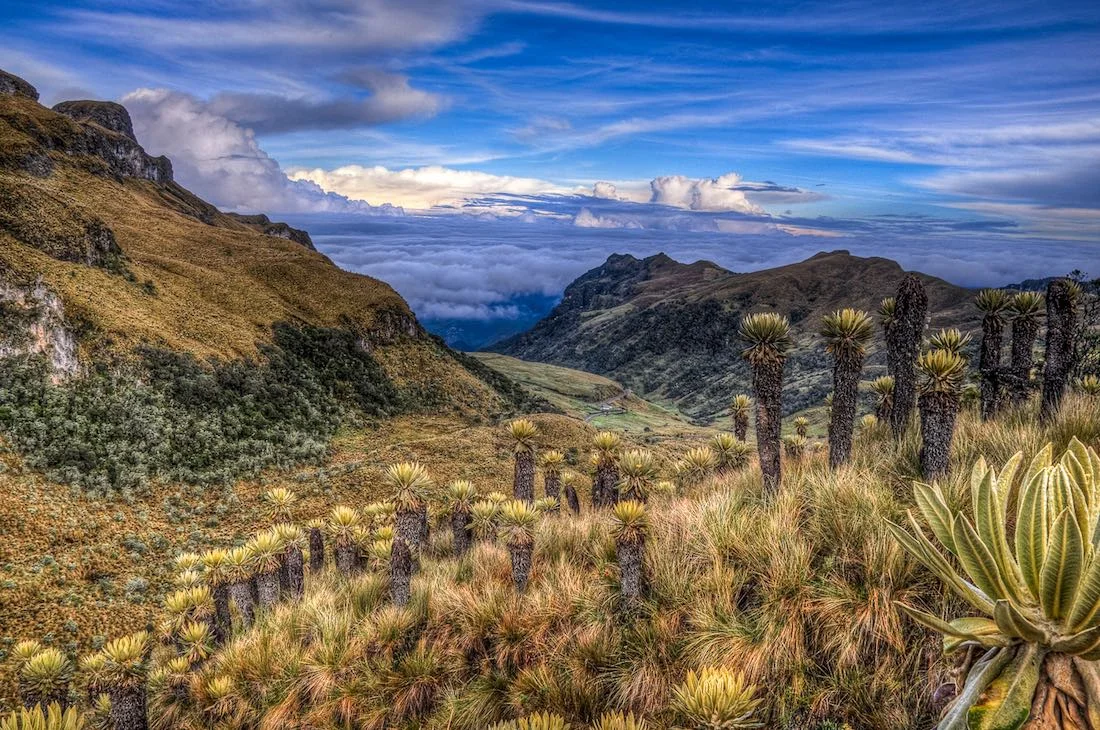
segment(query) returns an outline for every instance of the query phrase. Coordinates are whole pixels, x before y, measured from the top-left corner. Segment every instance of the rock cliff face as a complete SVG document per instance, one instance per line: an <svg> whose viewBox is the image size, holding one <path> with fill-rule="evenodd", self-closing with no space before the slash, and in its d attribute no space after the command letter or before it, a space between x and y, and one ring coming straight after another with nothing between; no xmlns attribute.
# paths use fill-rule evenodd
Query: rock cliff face
<svg viewBox="0 0 1100 730"><path fill-rule="evenodd" d="M160 183L167 183L173 180L171 163L166 156L153 157L147 154L135 138L130 117L125 108L113 102L83 100L62 102L54 106L52 110L81 124L81 133L64 151L71 154L87 154L101 159L106 165L108 172L117 177L134 177Z"/></svg>
<svg viewBox="0 0 1100 730"><path fill-rule="evenodd" d="M40 355L45 357L49 367L50 376L54 382L60 382L78 373L79 367L75 337L66 323L61 300L40 279L29 286L22 287L0 279L0 359L23 355Z"/></svg>
<svg viewBox="0 0 1100 730"><path fill-rule="evenodd" d="M54 111L81 122L89 122L97 124L105 129L122 135L137 143L128 111L121 105L110 101L77 100L62 102L52 107Z"/></svg>
<svg viewBox="0 0 1100 730"><path fill-rule="evenodd" d="M19 95L37 101L40 96L34 86L19 77L4 71L0 69L0 94L13 95Z"/></svg>
<svg viewBox="0 0 1100 730"><path fill-rule="evenodd" d="M252 229L264 234L290 240L312 250L316 250L309 233L303 230L294 228L283 222L272 222L267 215L262 214L246 215L229 213L228 216Z"/></svg>

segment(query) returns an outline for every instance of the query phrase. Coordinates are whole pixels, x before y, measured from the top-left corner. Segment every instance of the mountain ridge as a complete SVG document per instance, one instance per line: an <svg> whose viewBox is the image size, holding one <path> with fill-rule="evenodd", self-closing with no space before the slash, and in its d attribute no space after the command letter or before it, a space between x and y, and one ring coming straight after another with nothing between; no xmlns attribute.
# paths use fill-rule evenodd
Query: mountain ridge
<svg viewBox="0 0 1100 730"><path fill-rule="evenodd" d="M823 313L849 306L874 312L882 298L891 296L905 272L898 263L884 257L858 257L843 249L821 252L801 262L765 270L741 273L730 271L706 260L683 264L662 253L640 259L628 254L612 254L603 264L581 275L567 287L560 303L531 330L488 347L488 351L579 369L611 377L642 393L674 402L684 411L707 421L720 415L732 393L749 391L749 373L740 356L741 345L736 333L741 316L751 311L776 311L790 317L796 343L787 368L787 413L821 402L828 389L828 363L823 348L816 346L816 327ZM932 330L944 326L976 327L977 313L969 305L972 291L920 273L930 294ZM880 333L876 334L865 377L884 370Z"/></svg>

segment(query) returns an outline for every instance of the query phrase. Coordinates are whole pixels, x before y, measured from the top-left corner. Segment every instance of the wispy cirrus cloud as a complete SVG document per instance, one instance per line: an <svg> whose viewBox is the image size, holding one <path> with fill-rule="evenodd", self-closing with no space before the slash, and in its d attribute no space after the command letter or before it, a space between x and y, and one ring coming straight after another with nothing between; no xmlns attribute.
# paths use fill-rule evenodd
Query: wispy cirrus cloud
<svg viewBox="0 0 1100 730"><path fill-rule="evenodd" d="M259 133L277 133L293 131L343 129L378 125L410 118L432 116L442 108L444 101L440 96L413 88L405 76L368 68L344 71L340 79L370 92L366 98L343 97L314 99L306 97L291 97L272 93L220 92L208 104L211 111Z"/></svg>

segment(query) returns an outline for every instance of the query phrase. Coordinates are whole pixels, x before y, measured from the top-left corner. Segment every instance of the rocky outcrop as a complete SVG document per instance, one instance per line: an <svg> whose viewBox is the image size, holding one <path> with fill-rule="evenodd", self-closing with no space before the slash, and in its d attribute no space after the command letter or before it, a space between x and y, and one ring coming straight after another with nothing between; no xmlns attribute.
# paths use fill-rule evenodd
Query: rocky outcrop
<svg viewBox="0 0 1100 730"><path fill-rule="evenodd" d="M39 95L35 87L23 79L0 69L0 95L16 95L25 97L38 102Z"/></svg>
<svg viewBox="0 0 1100 730"><path fill-rule="evenodd" d="M109 101L75 100L62 102L54 106L52 110L78 121L94 123L105 129L124 136L137 143L128 111L122 105Z"/></svg>
<svg viewBox="0 0 1100 730"><path fill-rule="evenodd" d="M51 378L55 382L60 382L80 372L75 337L66 323L61 300L40 279L28 286L21 286L0 279L0 361L12 357L31 355L40 355L46 358Z"/></svg>
<svg viewBox="0 0 1100 730"><path fill-rule="evenodd" d="M134 137L131 120L124 107L111 102L77 101L58 104L53 110L71 120L71 124L57 124L17 106L5 111L2 119L16 132L26 135L14 160L16 168L39 177L48 176L54 168L48 154L55 153L83 157L82 164L93 173L117 178L140 178L163 184L171 182L173 178L172 165L166 156L154 157L147 154ZM17 78L0 71L0 88L18 89ZM29 86L31 94L14 91L10 93L36 99L37 93Z"/></svg>
<svg viewBox="0 0 1100 730"><path fill-rule="evenodd" d="M248 215L232 213L228 213L227 215L236 221L241 223L253 230L268 235L286 239L299 244L311 250L316 250L310 236L306 231L294 228L283 222L272 222L267 215L261 214Z"/></svg>

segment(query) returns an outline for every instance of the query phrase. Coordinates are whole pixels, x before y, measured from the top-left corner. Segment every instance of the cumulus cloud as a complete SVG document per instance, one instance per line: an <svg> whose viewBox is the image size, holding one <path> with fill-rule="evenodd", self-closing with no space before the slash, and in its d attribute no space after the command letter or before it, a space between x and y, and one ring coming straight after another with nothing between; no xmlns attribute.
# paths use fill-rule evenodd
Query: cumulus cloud
<svg viewBox="0 0 1100 730"><path fill-rule="evenodd" d="M619 199L617 188L614 184L604 181L598 181L593 186L592 196L601 199L610 199L614 200Z"/></svg>
<svg viewBox="0 0 1100 730"><path fill-rule="evenodd" d="M732 211L753 214L763 213L763 209L750 202L743 191L736 187L743 181L738 173L728 173L716 178L693 179L678 175L658 177L651 181L651 202L697 211Z"/></svg>
<svg viewBox="0 0 1100 730"><path fill-rule="evenodd" d="M597 181L590 187L572 187L537 178L499 175L475 170L460 170L441 166L395 169L379 166L348 165L330 170L297 168L289 171L291 179L312 182L327 190L355 199L384 201L410 209L454 212L502 217L525 216L531 221L550 214L569 219L578 227L630 228L651 227L669 230L728 230L736 233L747 228L704 216L686 217L673 212L768 218L766 210L747 196L751 195L787 204L825 199L823 195L770 182L749 182L733 172L714 178L692 178L680 175L661 176L648 181ZM633 207L600 212L596 207L608 203L626 203Z"/></svg>
<svg viewBox="0 0 1100 730"><path fill-rule="evenodd" d="M620 229L627 228L640 229L644 227L640 222L634 219L628 218L608 216L599 216L593 213L590 209L585 207L581 209L575 216L573 222L575 226L585 228L611 228Z"/></svg>
<svg viewBox="0 0 1100 730"><path fill-rule="evenodd" d="M412 117L425 117L435 115L443 104L438 96L412 87L407 77L371 69L360 69L345 74L344 79L370 91L371 95L365 99L351 98L322 99L292 98L278 94L225 92L215 95L208 104L209 110L260 133L274 133L307 130L330 130L382 124Z"/></svg>
<svg viewBox="0 0 1100 730"><path fill-rule="evenodd" d="M295 180L312 182L327 190L353 198L387 202L407 208L417 209L479 207L476 201L486 195L506 195L521 196L571 193L570 189L536 178L496 175L484 172L432 166L394 170L381 166L348 165L328 171L321 169L298 169L290 171L290 177Z"/></svg>
<svg viewBox="0 0 1100 730"><path fill-rule="evenodd" d="M136 134L148 151L154 154L167 154L172 161L177 180L203 198L224 209L246 212L264 211L269 212L380 212L366 203L324 190L310 181L289 179L280 167L259 145L251 131L211 109L209 105L192 96L163 89L140 89L125 96L122 101L132 116Z"/></svg>

